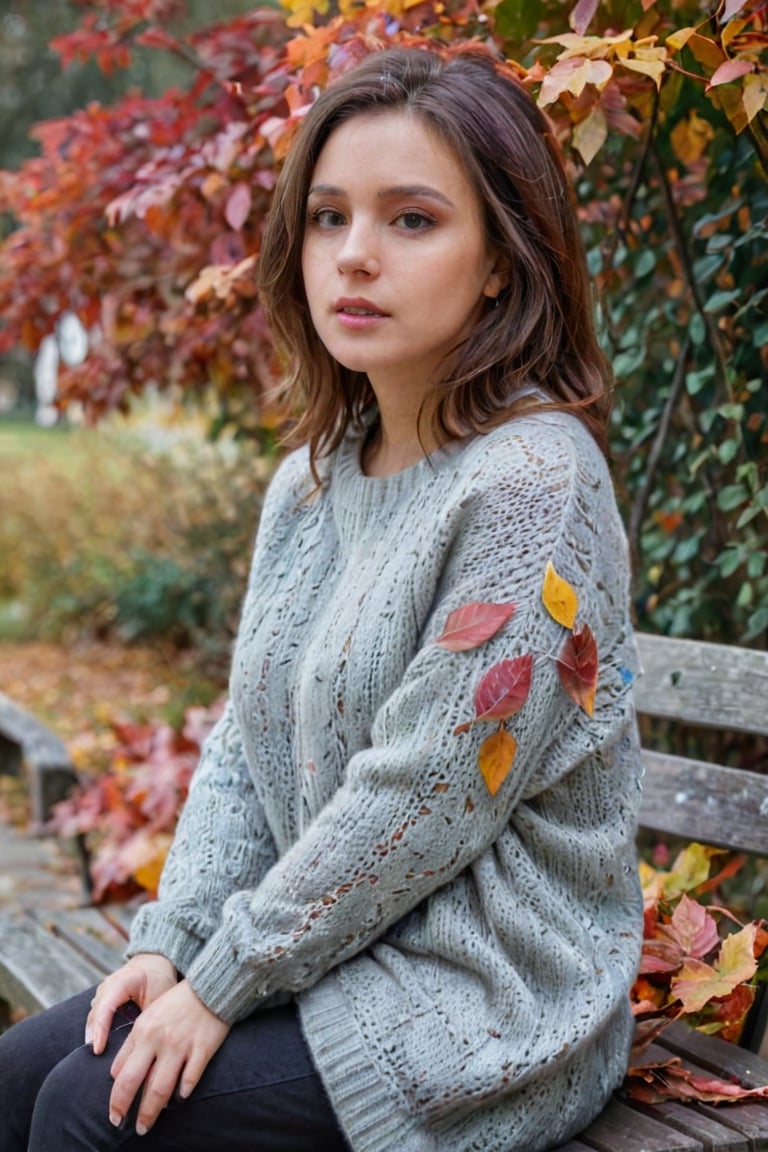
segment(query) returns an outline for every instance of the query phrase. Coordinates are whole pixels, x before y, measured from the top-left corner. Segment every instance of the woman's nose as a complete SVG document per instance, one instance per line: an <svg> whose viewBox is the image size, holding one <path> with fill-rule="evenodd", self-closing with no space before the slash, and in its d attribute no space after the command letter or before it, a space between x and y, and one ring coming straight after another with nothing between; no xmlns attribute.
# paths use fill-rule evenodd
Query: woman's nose
<svg viewBox="0 0 768 1152"><path fill-rule="evenodd" d="M367 276L377 275L380 269L380 260L375 230L364 221L353 222L345 229L343 241L337 254L337 265L340 272L346 275L361 273Z"/></svg>

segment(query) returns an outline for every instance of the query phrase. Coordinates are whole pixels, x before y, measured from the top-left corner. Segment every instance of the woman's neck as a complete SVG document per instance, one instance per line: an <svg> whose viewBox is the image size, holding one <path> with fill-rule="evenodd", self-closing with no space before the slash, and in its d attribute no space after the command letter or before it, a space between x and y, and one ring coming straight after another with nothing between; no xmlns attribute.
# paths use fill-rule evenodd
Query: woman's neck
<svg viewBox="0 0 768 1152"><path fill-rule="evenodd" d="M435 435L430 409L427 404L409 405L388 402L386 395L379 395L377 391L378 417L371 427L362 451L362 467L366 475L374 477L385 477L403 471L435 451L442 443ZM398 393L398 401L403 393Z"/></svg>
<svg viewBox="0 0 768 1152"><path fill-rule="evenodd" d="M386 477L405 470L426 457L440 446L435 436L428 419L422 418L420 425L412 418L388 423L379 416L370 429L363 446L361 460L363 472L369 477Z"/></svg>

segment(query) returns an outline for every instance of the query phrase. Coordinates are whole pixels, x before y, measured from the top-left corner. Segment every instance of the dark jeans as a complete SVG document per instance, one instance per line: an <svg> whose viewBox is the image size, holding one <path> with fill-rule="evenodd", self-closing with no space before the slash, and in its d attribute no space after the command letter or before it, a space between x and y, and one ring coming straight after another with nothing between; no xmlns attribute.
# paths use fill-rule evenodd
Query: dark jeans
<svg viewBox="0 0 768 1152"><path fill-rule="evenodd" d="M93 989L15 1025L0 1037L0 1152L218 1152L222 1148L234 1152L349 1152L303 1038L295 1007L289 1006L256 1013L233 1028L208 1066L193 1094L187 1100L173 1099L146 1136L135 1136L135 1109L118 1130L109 1124L107 1112L111 1088L110 1065L139 1010L129 1004L117 1013L106 1052L97 1058L83 1042L84 1025Z"/></svg>

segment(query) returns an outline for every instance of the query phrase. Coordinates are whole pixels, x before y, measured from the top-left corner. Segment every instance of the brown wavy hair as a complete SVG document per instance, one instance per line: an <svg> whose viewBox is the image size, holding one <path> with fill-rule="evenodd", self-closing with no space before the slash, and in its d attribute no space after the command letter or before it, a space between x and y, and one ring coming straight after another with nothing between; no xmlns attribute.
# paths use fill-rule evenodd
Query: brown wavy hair
<svg viewBox="0 0 768 1152"><path fill-rule="evenodd" d="M301 271L307 197L314 169L323 146L334 129L357 115L404 110L435 132L456 156L481 200L489 246L508 267L509 281L496 302L487 302L475 328L445 363L444 377L434 384L433 431L439 443L488 431L521 411L546 405L575 410L604 450L612 375L595 335L591 288L568 181L551 126L514 73L483 47L462 45L459 49L393 48L376 51L326 88L307 113L280 175L263 238L260 257L260 288L277 340L288 361L287 395L298 417L291 441L309 444L312 465L338 446L349 424L361 425L363 414L374 398L367 375L344 368L326 351L311 322Z"/></svg>

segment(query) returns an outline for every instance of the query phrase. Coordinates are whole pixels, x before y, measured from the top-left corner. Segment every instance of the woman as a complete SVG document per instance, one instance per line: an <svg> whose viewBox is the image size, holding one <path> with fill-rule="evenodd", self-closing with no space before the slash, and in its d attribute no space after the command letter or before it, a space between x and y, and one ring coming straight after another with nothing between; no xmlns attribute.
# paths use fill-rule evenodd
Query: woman
<svg viewBox="0 0 768 1152"><path fill-rule="evenodd" d="M323 1149L482 1152L550 1148L587 1124L623 1077L632 1033L628 996L640 949L641 909L633 848L640 762L630 693L636 658L629 625L627 552L603 455L609 374L593 333L587 274L561 162L546 122L512 74L479 49L447 53L397 49L375 54L326 90L308 114L281 177L260 260L263 292L302 407L297 450L282 462L265 502L233 663L230 706L207 743L163 876L159 899L137 914L127 964L90 993L11 1030L4 1039L3 1092L13 1099L13 1133L0 1137L3 1151L30 1149L212 1149Z"/></svg>

